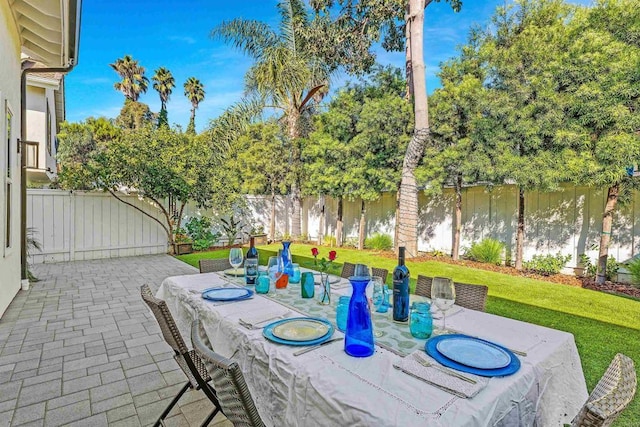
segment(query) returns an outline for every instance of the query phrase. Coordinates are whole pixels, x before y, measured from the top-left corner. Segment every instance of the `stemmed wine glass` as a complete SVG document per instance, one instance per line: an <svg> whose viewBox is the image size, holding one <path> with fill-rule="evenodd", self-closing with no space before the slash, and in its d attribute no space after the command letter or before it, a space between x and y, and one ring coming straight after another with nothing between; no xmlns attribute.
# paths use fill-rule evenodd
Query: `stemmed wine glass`
<svg viewBox="0 0 640 427"><path fill-rule="evenodd" d="M243 252L241 248L233 248L230 250L229 257L229 262L233 268L235 270L236 270L242 265L243 261Z"/></svg>
<svg viewBox="0 0 640 427"><path fill-rule="evenodd" d="M267 265L267 269L269 277L273 286L275 286L276 281L282 276L283 272L283 265L282 258L278 256L271 256L268 261Z"/></svg>
<svg viewBox="0 0 640 427"><path fill-rule="evenodd" d="M433 304L443 313L443 327L440 334L444 334L447 333L446 326L446 311L454 305L456 297L455 287L452 279L440 277L434 277L432 283L431 295Z"/></svg>
<svg viewBox="0 0 640 427"><path fill-rule="evenodd" d="M382 278L373 276L369 286L372 286L373 290L372 299L372 303L373 307L377 313L385 313L387 310L385 305L384 307L384 294ZM374 337L379 337L383 336L383 333L374 328ZM373 321L373 315L372 318Z"/></svg>
<svg viewBox="0 0 640 427"><path fill-rule="evenodd" d="M363 264L356 264L354 270L354 276L363 277L371 277L371 275L370 270L368 266Z"/></svg>

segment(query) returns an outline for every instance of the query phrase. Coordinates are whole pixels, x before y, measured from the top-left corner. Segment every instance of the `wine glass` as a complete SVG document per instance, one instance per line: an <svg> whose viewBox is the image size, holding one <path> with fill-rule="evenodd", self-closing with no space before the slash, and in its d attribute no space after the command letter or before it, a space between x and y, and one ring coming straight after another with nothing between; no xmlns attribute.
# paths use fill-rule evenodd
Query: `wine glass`
<svg viewBox="0 0 640 427"><path fill-rule="evenodd" d="M370 282L370 285L373 289L372 299L372 303L376 313L387 313L387 308L384 304L384 292L382 278L373 276ZM374 337L379 337L383 336L383 333L374 328Z"/></svg>
<svg viewBox="0 0 640 427"><path fill-rule="evenodd" d="M229 253L229 262L233 268L235 270L236 270L242 265L243 261L243 253L241 248L232 248Z"/></svg>
<svg viewBox="0 0 640 427"><path fill-rule="evenodd" d="M371 277L371 275L370 270L368 266L363 264L356 264L354 270L354 276L361 277Z"/></svg>
<svg viewBox="0 0 640 427"><path fill-rule="evenodd" d="M455 287L452 279L440 277L434 277L432 284L431 295L433 304L443 313L443 326L441 334L447 333L446 328L446 311L454 305L456 297Z"/></svg>
<svg viewBox="0 0 640 427"><path fill-rule="evenodd" d="M280 278L283 273L283 265L281 257L277 256L271 256L268 261L267 265L267 269L269 277L274 287L276 282Z"/></svg>

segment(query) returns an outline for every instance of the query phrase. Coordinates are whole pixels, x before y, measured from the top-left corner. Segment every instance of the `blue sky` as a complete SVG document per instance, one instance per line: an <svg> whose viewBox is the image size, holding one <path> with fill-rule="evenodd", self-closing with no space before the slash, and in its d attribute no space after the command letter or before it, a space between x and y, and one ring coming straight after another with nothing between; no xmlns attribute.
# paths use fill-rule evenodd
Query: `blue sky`
<svg viewBox="0 0 640 427"><path fill-rule="evenodd" d="M196 114L196 126L201 130L227 107L240 99L243 92L243 77L251 62L243 54L219 41L209 38L210 30L223 21L238 17L261 20L276 27L278 18L275 6L278 0L177 0L83 0L79 64L66 78L66 94L67 120L73 122L100 116L115 118L123 104L124 96L112 87L119 77L108 65L126 54L132 55L147 71L147 77L151 78L155 69L162 66L170 69L177 83L167 107L170 124L181 124L185 129L189 118L190 104L183 94L183 82L193 75L204 83L206 95ZM446 2L432 4L426 9L425 40L425 59L427 66L427 85L429 93L438 86L437 73L439 63L455 55L457 46L465 41L470 26L476 23L486 25L497 5L505 4L504 0L465 0L461 13L454 13ZM378 48L378 62L404 67L403 53L390 53ZM149 90L139 98L157 112L160 108L159 96L149 84ZM333 89L339 86L351 77L341 74L334 78Z"/></svg>

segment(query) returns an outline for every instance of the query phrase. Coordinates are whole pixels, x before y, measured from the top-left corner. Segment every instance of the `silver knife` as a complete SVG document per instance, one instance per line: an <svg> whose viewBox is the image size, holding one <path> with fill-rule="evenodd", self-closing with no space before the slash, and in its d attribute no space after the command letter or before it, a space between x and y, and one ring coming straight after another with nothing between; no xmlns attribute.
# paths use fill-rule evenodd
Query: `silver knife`
<svg viewBox="0 0 640 427"><path fill-rule="evenodd" d="M336 341L343 340L343 336L338 338L333 338L324 342L299 350L293 353L294 356L298 356L314 350L321 347L325 345Z"/></svg>

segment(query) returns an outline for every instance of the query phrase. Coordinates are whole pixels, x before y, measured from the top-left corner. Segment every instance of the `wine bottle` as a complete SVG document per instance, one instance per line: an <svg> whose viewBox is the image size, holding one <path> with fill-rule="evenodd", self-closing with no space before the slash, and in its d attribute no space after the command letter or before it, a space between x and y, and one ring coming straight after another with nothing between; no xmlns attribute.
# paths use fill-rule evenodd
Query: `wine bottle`
<svg viewBox="0 0 640 427"><path fill-rule="evenodd" d="M246 260L256 260L247 262L245 260L246 266L246 271L245 276L246 280L246 284L250 285L254 285L256 281L256 277L258 276L258 252L255 246L255 241L253 236L250 237L250 246L246 254Z"/></svg>
<svg viewBox="0 0 640 427"><path fill-rule="evenodd" d="M398 263L393 272L393 320L399 322L407 322L409 315L409 281L410 273L405 264L405 247L399 247Z"/></svg>

